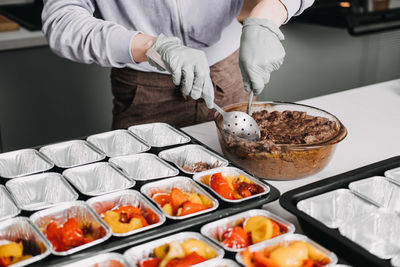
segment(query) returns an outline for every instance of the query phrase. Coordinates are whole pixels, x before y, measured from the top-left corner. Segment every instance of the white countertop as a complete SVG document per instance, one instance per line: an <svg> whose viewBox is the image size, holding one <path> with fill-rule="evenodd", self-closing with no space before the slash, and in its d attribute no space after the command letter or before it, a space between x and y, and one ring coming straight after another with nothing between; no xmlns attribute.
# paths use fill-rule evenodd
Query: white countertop
<svg viewBox="0 0 400 267"><path fill-rule="evenodd" d="M0 51L8 50L12 49L25 48L41 46L47 45L47 42L42 32L40 31L30 31L22 27L19 30L15 31L0 32Z"/></svg>
<svg viewBox="0 0 400 267"><path fill-rule="evenodd" d="M287 181L268 181L274 186L278 188L281 194L292 189L341 173L392 157L400 155L400 79L345 91L301 101L299 103L315 106L334 114L347 127L348 135L342 142L338 144L331 161L325 169L314 175L302 179ZM218 140L214 121L183 128L183 130L216 151L222 153ZM291 214L287 212L275 201L263 207L294 223L298 232L300 228L296 218Z"/></svg>

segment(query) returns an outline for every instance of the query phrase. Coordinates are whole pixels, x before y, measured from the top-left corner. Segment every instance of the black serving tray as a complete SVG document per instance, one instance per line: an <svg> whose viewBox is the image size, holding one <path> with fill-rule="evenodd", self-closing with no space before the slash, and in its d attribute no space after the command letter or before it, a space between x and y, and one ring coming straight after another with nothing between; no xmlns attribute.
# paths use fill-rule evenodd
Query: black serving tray
<svg viewBox="0 0 400 267"><path fill-rule="evenodd" d="M159 227L126 237L112 237L102 243L71 255L67 256L60 256L50 255L43 259L30 265L39 267L48 266L58 266L77 261L95 255L110 252L124 253L128 248L169 235L184 231L199 231L202 225L237 213L256 208L260 208L265 204L277 200L281 193L274 187L261 178L258 179L267 184L270 188L270 192L266 195L251 199L237 204L225 202L219 199L211 190L207 189L210 194L216 197L219 202L219 206L217 210L201 215L192 217L181 221L175 221L167 218L165 223ZM199 141L176 127L177 130L192 138L189 143L157 148L152 147L147 153L152 153L157 155L160 151L179 146L190 144L198 144L219 155L225 158L224 156L214 151L209 147ZM136 181L136 185L130 189L140 191L140 187L146 182ZM244 171L257 178L257 177L232 162L228 160L229 166L236 167ZM55 172L62 173L65 169L55 167L47 172ZM79 195L79 200L86 200L91 197L78 193L80 192L74 188ZM33 212L22 211L19 216L24 216L29 217ZM179 176L193 177L180 171ZM9 179L0 178L0 183L3 184ZM108 161L108 156L102 161ZM234 254L226 256L233 258ZM86 139L86 137L82 137L77 139ZM36 150L41 147L35 147ZM152 179L150 182L156 181Z"/></svg>
<svg viewBox="0 0 400 267"><path fill-rule="evenodd" d="M294 189L283 194L280 199L281 206L296 216L305 234L306 234L322 245L334 251L340 257L344 259L354 266L378 266L380 267L391 266L390 261L381 259L375 256L354 242L341 235L338 230L329 228L319 221L297 209L297 203L302 200L331 191L341 188L347 188L351 182L374 176L383 176L385 171L393 168L400 167L400 156L397 156L341 174L313 183Z"/></svg>

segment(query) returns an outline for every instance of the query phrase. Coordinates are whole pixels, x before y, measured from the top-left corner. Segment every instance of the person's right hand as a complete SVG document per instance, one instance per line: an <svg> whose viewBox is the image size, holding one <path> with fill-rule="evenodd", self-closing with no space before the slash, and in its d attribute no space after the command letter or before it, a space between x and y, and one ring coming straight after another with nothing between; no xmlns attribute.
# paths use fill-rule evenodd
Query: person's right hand
<svg viewBox="0 0 400 267"><path fill-rule="evenodd" d="M182 91L185 95L189 95L194 99L203 98L208 108L213 108L214 102L214 90L210 75L210 70L208 62L204 52L200 50L190 48L182 45L180 39L173 37L167 37L162 34L157 37L157 38L152 47L155 50L159 53L163 61L169 69L167 71L171 72L173 83L178 86L181 85ZM152 58L147 57L149 64L160 70L165 70L151 59Z"/></svg>

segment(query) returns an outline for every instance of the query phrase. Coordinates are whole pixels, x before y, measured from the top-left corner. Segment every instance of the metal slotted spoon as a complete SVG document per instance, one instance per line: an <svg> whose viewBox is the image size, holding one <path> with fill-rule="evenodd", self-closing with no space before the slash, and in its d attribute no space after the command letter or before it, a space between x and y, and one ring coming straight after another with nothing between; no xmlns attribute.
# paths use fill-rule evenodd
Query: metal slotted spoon
<svg viewBox="0 0 400 267"><path fill-rule="evenodd" d="M220 107L214 103L214 108L222 115L223 119L223 129L236 136L246 139L254 141L260 139L260 131L258 126L256 122L250 115L250 109L251 103L253 96L253 92L251 92L247 109L248 115L244 112L238 111L226 112ZM167 71L170 72L169 68L165 65L157 51L151 48L147 50L146 56L153 60L156 63Z"/></svg>

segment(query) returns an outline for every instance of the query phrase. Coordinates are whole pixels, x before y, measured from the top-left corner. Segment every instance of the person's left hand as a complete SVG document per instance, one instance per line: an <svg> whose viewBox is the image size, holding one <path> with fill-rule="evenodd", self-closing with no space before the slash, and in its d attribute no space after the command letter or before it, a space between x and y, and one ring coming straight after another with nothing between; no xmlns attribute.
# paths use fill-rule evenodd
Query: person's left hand
<svg viewBox="0 0 400 267"><path fill-rule="evenodd" d="M259 95L267 85L270 79L270 73L275 70L278 70L283 62L285 55L285 51L280 41L284 40L284 36L275 23L268 19L252 18L248 18L244 20L240 44L239 57L239 63L244 83L244 87L247 92L253 91L255 95Z"/></svg>

